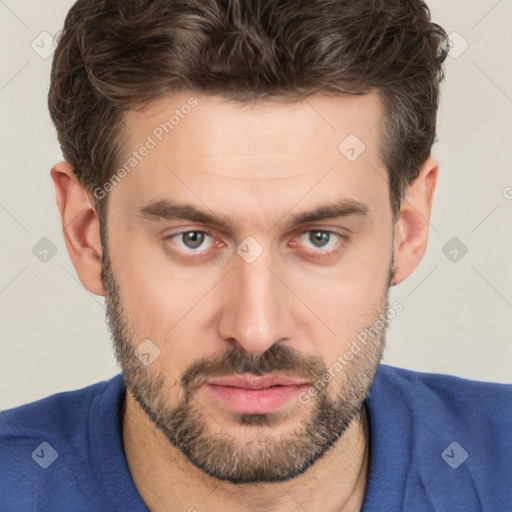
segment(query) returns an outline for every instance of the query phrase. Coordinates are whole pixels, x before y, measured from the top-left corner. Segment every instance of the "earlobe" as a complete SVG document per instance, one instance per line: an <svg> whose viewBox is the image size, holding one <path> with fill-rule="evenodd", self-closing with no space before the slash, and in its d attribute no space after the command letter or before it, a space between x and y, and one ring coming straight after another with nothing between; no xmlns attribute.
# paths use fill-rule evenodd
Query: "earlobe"
<svg viewBox="0 0 512 512"><path fill-rule="evenodd" d="M101 264L100 260L102 252L100 237L100 227L97 215L86 190L75 175L71 166L68 162L62 161L53 166L50 173L54 184L57 204L60 214L63 233L67 249L80 281L87 290L97 295L104 295L101 279Z"/></svg>
<svg viewBox="0 0 512 512"><path fill-rule="evenodd" d="M417 178L413 181L407 189L405 197L402 202L399 216L394 227L394 277L392 283L394 285L398 284L407 278L419 264L425 253L427 247L430 217L438 173L438 162L430 156L422 166Z"/></svg>

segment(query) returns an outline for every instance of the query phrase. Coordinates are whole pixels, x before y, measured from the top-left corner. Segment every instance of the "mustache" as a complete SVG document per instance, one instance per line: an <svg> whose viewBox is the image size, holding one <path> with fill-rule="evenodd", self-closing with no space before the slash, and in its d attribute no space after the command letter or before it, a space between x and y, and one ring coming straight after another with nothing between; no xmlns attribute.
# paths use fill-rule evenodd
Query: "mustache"
<svg viewBox="0 0 512 512"><path fill-rule="evenodd" d="M302 378L313 382L319 379L327 371L327 367L320 357L309 355L302 355L299 351L283 344L275 344L262 354L250 354L238 346L215 358L203 357L191 365L182 375L181 384L185 390L191 393L200 387L206 380L215 377L231 376L237 374L251 374L257 376L275 373L295 378Z"/></svg>

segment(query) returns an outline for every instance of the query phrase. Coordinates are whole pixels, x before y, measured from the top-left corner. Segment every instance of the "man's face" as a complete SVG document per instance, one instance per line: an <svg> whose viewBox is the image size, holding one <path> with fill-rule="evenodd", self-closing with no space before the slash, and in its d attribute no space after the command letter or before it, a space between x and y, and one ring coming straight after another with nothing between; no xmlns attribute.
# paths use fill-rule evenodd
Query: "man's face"
<svg viewBox="0 0 512 512"><path fill-rule="evenodd" d="M108 316L116 350L129 391L164 434L196 466L211 476L235 483L269 482L289 479L302 473L320 458L358 416L381 357L392 262L393 225L386 171L378 155L380 104L376 97L311 97L307 101L292 104L260 103L240 105L218 97L194 95L198 103L192 108L184 108L192 94L180 93L156 101L143 111L127 113L129 151L139 151L140 160L110 193L108 216L108 249L105 253L102 273ZM213 384L221 377L270 375L290 377L295 384L269 387L265 390ZM372 334L358 351L350 349L360 333L370 327ZM304 214L338 209L335 217L320 218ZM178 109L171 130L160 127ZM137 358L133 351L140 345L145 355Z"/></svg>

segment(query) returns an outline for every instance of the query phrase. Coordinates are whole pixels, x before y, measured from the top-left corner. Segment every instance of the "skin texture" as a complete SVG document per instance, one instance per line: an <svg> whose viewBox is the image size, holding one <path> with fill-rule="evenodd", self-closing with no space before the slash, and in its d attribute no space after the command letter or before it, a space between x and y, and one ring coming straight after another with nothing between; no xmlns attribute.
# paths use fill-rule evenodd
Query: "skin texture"
<svg viewBox="0 0 512 512"><path fill-rule="evenodd" d="M81 282L90 292L106 297L107 313L116 351L128 388L123 415L123 439L128 463L139 491L151 511L166 510L170 502L178 509L270 511L306 510L341 511L359 510L364 498L369 460L366 439L368 422L362 403L382 354L386 326L306 404L294 398L273 413L259 415L239 414L214 398L203 384L208 378L245 372L297 376L313 384L344 355L357 335L386 314L388 286L403 281L419 263L426 249L430 211L439 167L432 157L426 160L417 179L409 187L398 219L393 223L386 172L378 153L382 112L378 96L332 97L318 95L296 103L257 102L240 105L215 96L202 96L184 91L157 99L144 109L127 113L127 157L145 143L157 126L194 96L198 103L110 192L107 226L108 242L105 252L99 238L99 223L90 198L65 161L54 165L52 172L67 248ZM157 218L139 213L148 203L162 200L187 205L225 220L226 226L176 218ZM293 216L343 201L351 207L340 217L290 225ZM356 134L367 149L351 162L338 149L338 145L350 134ZM151 339L154 361L146 367L132 352L144 339ZM209 231L199 248L188 247L179 232ZM247 237L251 237L249 254L258 256L250 264L235 250L246 247ZM326 243L317 247L311 231ZM364 212L354 212L353 205L364 206Z"/></svg>

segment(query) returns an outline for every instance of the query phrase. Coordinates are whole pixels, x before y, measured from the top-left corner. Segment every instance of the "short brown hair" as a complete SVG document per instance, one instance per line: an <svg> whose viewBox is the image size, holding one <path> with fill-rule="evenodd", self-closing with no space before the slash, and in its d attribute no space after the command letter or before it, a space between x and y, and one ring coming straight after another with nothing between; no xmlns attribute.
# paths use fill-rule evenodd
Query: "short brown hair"
<svg viewBox="0 0 512 512"><path fill-rule="evenodd" d="M48 103L64 157L74 168L75 174L90 193L111 179L122 161L124 113L128 110L143 105L166 93L182 90L219 94L236 101L250 101L267 98L297 101L315 93L340 94L364 94L374 90L379 93L385 113L382 123L381 158L388 170L392 211L397 215L406 188L417 176L420 167L429 155L435 136L440 81L443 77L442 65L447 53L447 35L440 26L432 22L429 9L421 0L77 0L67 15L53 59ZM95 196L95 207L100 220L106 220L107 197L99 199Z"/></svg>

